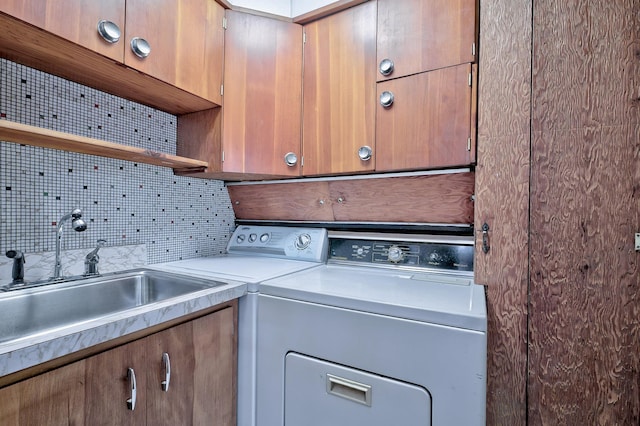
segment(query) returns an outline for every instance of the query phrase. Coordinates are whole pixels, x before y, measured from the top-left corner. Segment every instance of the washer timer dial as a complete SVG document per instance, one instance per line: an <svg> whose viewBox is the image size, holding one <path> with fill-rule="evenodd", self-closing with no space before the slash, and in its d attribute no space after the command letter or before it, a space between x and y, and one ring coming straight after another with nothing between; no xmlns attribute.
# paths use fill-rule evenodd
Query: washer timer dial
<svg viewBox="0 0 640 426"><path fill-rule="evenodd" d="M303 233L298 235L295 241L295 247L299 250L303 250L310 246L312 240L310 235L306 233Z"/></svg>
<svg viewBox="0 0 640 426"><path fill-rule="evenodd" d="M387 255L389 261L395 263L401 262L404 258L404 253L402 249L398 246L397 245L393 245L389 247Z"/></svg>

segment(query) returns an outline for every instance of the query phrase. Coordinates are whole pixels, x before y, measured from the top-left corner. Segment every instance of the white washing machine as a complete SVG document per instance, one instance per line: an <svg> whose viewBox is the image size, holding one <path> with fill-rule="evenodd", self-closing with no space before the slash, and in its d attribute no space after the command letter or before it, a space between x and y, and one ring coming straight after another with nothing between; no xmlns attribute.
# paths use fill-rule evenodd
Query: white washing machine
<svg viewBox="0 0 640 426"><path fill-rule="evenodd" d="M484 288L473 283L473 237L425 237L406 235L329 233L329 259L326 265L265 281L261 284L258 303L257 346L257 426L394 425L485 425L487 320Z"/></svg>
<svg viewBox="0 0 640 426"><path fill-rule="evenodd" d="M327 230L320 228L311 228L243 225L239 225L235 230L227 246L227 254L218 256L192 259L152 265L156 269L186 273L198 276L233 280L247 283L247 294L239 299L238 338L238 367L237 424L241 426L254 426L256 422L256 387L255 383L256 373L257 308L259 283L265 280L318 266L326 260L327 246Z"/></svg>

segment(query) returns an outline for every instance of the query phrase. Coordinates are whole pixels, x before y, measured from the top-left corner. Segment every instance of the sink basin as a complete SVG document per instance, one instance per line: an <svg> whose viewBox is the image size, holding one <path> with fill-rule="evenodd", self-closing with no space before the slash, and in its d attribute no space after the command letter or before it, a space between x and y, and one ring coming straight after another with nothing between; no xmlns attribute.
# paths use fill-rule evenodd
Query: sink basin
<svg viewBox="0 0 640 426"><path fill-rule="evenodd" d="M194 278L176 274L152 270L142 269L75 281L0 294L0 344L10 341L43 334L64 327L71 326L138 307L226 284L222 282Z"/></svg>

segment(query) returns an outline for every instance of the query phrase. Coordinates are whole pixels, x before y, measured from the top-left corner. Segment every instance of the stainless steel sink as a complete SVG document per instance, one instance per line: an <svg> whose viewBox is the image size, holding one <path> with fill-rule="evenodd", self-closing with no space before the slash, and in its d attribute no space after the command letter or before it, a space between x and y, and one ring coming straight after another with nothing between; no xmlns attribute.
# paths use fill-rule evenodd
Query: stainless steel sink
<svg viewBox="0 0 640 426"><path fill-rule="evenodd" d="M143 269L93 278L32 288L0 294L0 343L40 335L62 327L71 326L103 317L112 314L206 289L226 284L227 283L195 278L159 271Z"/></svg>

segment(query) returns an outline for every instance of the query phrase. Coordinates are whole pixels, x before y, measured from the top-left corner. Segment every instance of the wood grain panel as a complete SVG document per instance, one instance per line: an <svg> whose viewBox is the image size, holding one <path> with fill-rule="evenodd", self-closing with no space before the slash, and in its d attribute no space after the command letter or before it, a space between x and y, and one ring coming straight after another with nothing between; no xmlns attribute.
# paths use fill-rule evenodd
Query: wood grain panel
<svg viewBox="0 0 640 426"><path fill-rule="evenodd" d="M640 364L640 259L634 248L633 236L640 226L640 126L616 126L582 130L535 132L532 168L530 331L530 365L529 416L532 424L637 424L640 417L640 391L638 379Z"/></svg>
<svg viewBox="0 0 640 426"><path fill-rule="evenodd" d="M96 54L92 51L10 17L10 16L0 12L0 56L19 63L119 96L175 114L181 114L213 108L218 106L212 102L184 91L161 81L115 63L110 59Z"/></svg>
<svg viewBox="0 0 640 426"><path fill-rule="evenodd" d="M51 0L4 0L0 6L0 11L4 12L84 47L94 51L121 63L123 62L126 43L124 36L125 16L125 0L107 0L101 1L69 0L63 2ZM112 44L105 41L97 32L97 25L99 21L104 19L115 23L120 29L123 35L119 41Z"/></svg>
<svg viewBox="0 0 640 426"><path fill-rule="evenodd" d="M49 425L53 426L76 425L84 424L84 410L85 404L84 385L85 375L84 362L80 361L0 390L0 424L10 426Z"/></svg>
<svg viewBox="0 0 640 426"><path fill-rule="evenodd" d="M224 153L224 168L225 172L250 173L277 176L297 176L301 173L299 163L289 168L283 159L289 151L301 158L301 146L302 29L300 25L228 10L227 15L228 25L225 44L225 96L223 133Z"/></svg>
<svg viewBox="0 0 640 426"><path fill-rule="evenodd" d="M378 0L377 65L384 59L391 59L394 63L394 70L388 77L377 73L378 82L431 70L476 61L471 47L476 40L476 12L477 0Z"/></svg>
<svg viewBox="0 0 640 426"><path fill-rule="evenodd" d="M331 200L327 181L318 181L316 182L281 183L252 185L233 185L227 186L234 212L237 219L258 220L296 220L319 221L332 221L334 217L331 205Z"/></svg>
<svg viewBox="0 0 640 426"><path fill-rule="evenodd" d="M529 146L528 135L530 131L531 107L531 83L532 1L515 2L507 0L482 0L480 11L480 59L478 63L479 68L478 123L478 146L482 144L483 138L488 137L514 136L525 137L527 141L518 141Z"/></svg>
<svg viewBox="0 0 640 426"><path fill-rule="evenodd" d="M640 30L638 24L640 5L637 0L621 0L602 2L593 2L585 0L573 0L560 3L545 0L536 5L534 16L535 33L534 48L533 125L539 131L620 125L638 122L640 115Z"/></svg>
<svg viewBox="0 0 640 426"><path fill-rule="evenodd" d="M221 139L222 117L222 109L219 107L198 112L182 115L177 118L177 138L176 151L177 155L189 158L197 159L208 163L208 167L205 173L213 173L222 171L222 143Z"/></svg>
<svg viewBox="0 0 640 426"><path fill-rule="evenodd" d="M329 182L329 186L335 220L340 221L375 222L441 223L448 224L473 224L473 203L471 198L474 193L474 173L464 173L380 179L338 180Z"/></svg>
<svg viewBox="0 0 640 426"><path fill-rule="evenodd" d="M376 126L376 171L386 171L440 168L469 165L472 161L468 143L472 133L470 126L472 122L472 88L469 84L471 64L465 64L457 66L414 75L377 84L378 99L385 90L393 93L395 100L388 109L377 103Z"/></svg>
<svg viewBox="0 0 640 426"><path fill-rule="evenodd" d="M237 362L237 304L234 303L233 308L227 308L197 320L192 323L194 338L193 352L195 359L195 368L196 373L193 378L194 394L192 424L199 425L212 424L212 418L216 426L236 426Z"/></svg>
<svg viewBox="0 0 640 426"><path fill-rule="evenodd" d="M375 48L376 2L368 2L304 26L306 41L304 49L303 127L304 175L337 174L375 170ZM373 148L373 158L367 161L359 160L358 151L363 145Z"/></svg>
<svg viewBox="0 0 640 426"><path fill-rule="evenodd" d="M480 55L478 63L478 127L476 181L475 224L476 235L475 280L487 286L488 329L488 358L487 425L527 425L527 318L529 211L530 130L532 14L532 1L482 0L480 6ZM491 248L487 254L482 253L482 223L490 224L489 241Z"/></svg>
<svg viewBox="0 0 640 426"><path fill-rule="evenodd" d="M474 192L474 173L458 173L401 177L366 179L357 179L248 185L230 185L228 188L236 219L257 220L353 221L362 222L444 223L449 224L471 224L473 219L473 204L470 198Z"/></svg>
<svg viewBox="0 0 640 426"><path fill-rule="evenodd" d="M476 192L475 213L476 247L474 264L476 282L487 286L488 325L488 369L487 424L496 425L526 425L527 344L528 239L529 203L529 134L512 137L484 138L478 144L478 164L476 168ZM485 222L489 225L489 253L482 252L482 226Z"/></svg>

